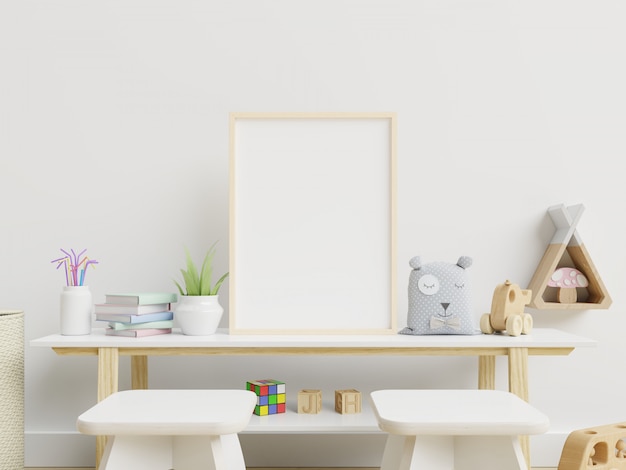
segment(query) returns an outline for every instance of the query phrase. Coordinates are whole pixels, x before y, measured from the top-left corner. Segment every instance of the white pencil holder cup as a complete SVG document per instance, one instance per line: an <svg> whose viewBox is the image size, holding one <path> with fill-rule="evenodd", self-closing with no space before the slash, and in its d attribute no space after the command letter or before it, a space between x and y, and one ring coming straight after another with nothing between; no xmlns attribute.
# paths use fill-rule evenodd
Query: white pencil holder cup
<svg viewBox="0 0 626 470"><path fill-rule="evenodd" d="M92 295L88 286L65 286L61 294L60 303L60 329L62 335L87 335L91 333L92 317L93 308Z"/></svg>

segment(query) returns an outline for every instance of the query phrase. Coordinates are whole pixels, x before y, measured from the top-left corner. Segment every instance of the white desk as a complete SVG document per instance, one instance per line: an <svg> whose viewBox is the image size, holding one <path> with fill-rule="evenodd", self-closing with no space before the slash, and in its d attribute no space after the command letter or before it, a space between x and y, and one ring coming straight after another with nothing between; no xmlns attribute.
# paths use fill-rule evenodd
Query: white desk
<svg viewBox="0 0 626 470"><path fill-rule="evenodd" d="M569 355L576 347L594 347L596 341L556 330L535 328L530 335L515 337L504 335L484 335L464 336L448 335L426 336L388 335L231 335L222 330L211 336L187 336L177 333L139 338L106 336L103 329L95 329L91 335L79 336L64 336L56 334L32 340L30 346L52 348L58 355L93 355L98 357L98 401L118 390L119 356L131 356L131 383L133 389L148 389L148 356L224 355L235 356L264 355L333 355L337 356L362 355L389 356L474 356L478 358L478 389L495 389L495 356L508 356L508 384L511 392L528 402L528 355ZM369 410L361 415L340 415L332 412L322 419L319 415L304 416L289 412L280 416L271 416L272 420L252 419L247 432L274 432L278 433L307 432L374 432L378 430L375 419ZM104 438L99 438L97 444L97 463L104 449ZM528 462L528 443L526 439L523 445Z"/></svg>

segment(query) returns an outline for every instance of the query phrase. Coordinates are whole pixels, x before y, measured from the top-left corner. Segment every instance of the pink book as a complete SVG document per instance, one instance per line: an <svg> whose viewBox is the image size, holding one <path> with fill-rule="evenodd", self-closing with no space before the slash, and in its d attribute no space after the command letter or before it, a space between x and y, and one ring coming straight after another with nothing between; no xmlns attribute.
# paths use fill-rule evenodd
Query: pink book
<svg viewBox="0 0 626 470"><path fill-rule="evenodd" d="M140 337L171 333L172 329L170 328L164 328L132 329L118 330L110 328L105 329L106 335L118 336L135 337Z"/></svg>

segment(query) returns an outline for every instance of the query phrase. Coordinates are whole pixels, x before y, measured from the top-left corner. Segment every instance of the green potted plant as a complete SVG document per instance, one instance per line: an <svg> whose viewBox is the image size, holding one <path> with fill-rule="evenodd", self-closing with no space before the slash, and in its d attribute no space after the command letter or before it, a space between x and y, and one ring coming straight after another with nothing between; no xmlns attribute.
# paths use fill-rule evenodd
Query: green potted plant
<svg viewBox="0 0 626 470"><path fill-rule="evenodd" d="M209 335L215 333L223 314L223 308L219 302L219 291L229 272L222 275L215 284L212 284L213 270L213 262L216 251L215 242L208 250L199 270L193 260L188 250L185 248L186 258L186 269L181 269L183 285L174 280L180 294L180 298L175 310L175 317L184 335Z"/></svg>

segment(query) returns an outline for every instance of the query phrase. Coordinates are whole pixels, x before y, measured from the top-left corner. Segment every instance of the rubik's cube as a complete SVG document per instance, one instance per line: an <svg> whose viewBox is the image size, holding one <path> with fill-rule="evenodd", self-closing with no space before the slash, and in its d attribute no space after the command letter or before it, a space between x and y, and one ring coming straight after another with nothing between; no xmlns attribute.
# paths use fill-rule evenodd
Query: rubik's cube
<svg viewBox="0 0 626 470"><path fill-rule="evenodd" d="M257 404L254 410L254 414L260 416L282 413L286 412L286 387L285 383L271 379L248 381L246 384L246 389L254 392L257 396Z"/></svg>

